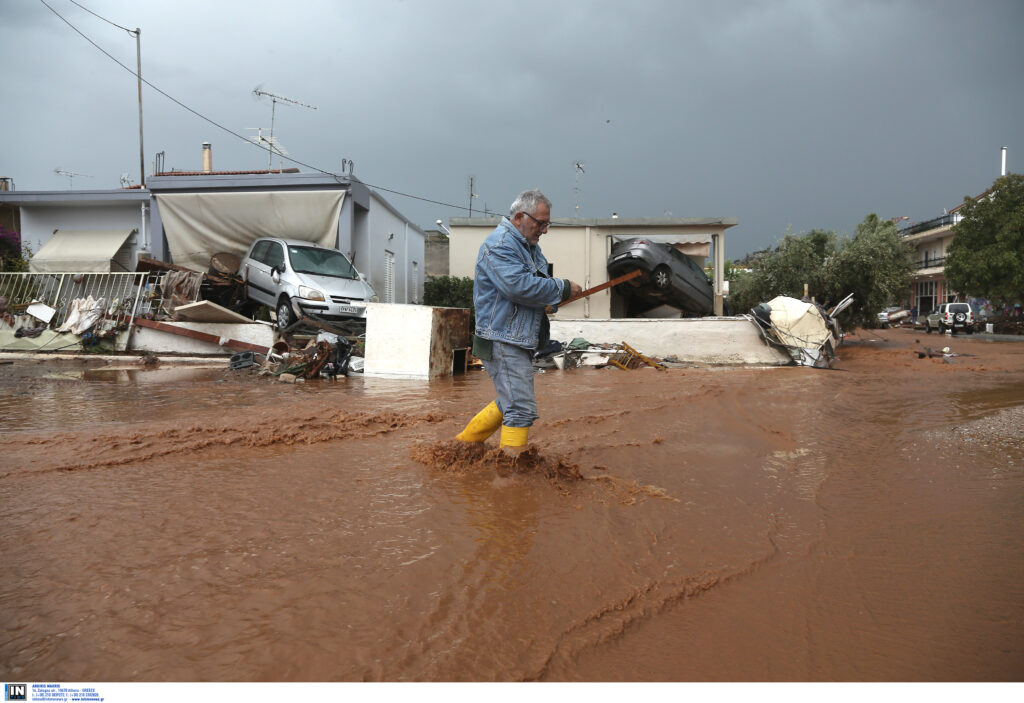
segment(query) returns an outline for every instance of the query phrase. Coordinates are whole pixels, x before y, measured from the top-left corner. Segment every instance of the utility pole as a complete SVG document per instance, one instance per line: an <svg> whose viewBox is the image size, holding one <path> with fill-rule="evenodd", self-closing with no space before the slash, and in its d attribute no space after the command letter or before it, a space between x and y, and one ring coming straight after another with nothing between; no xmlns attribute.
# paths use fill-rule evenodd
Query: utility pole
<svg viewBox="0 0 1024 703"><path fill-rule="evenodd" d="M137 27L134 31L137 47L137 69L138 91L139 119L139 135L140 157L140 181L142 189L146 187L145 178L143 135L142 83L141 72L141 29Z"/></svg>

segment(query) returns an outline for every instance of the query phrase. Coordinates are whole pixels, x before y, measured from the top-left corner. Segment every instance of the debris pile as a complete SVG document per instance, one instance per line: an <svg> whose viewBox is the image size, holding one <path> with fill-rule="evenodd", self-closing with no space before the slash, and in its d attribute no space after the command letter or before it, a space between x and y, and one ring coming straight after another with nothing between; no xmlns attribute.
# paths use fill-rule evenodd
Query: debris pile
<svg viewBox="0 0 1024 703"><path fill-rule="evenodd" d="M762 303L751 310L751 317L763 339L768 343L785 351L792 357L795 364L820 368L831 368L835 358L835 351L841 337L836 316L854 302L852 293L829 312L813 301L799 300L785 296L779 296L766 303Z"/></svg>
<svg viewBox="0 0 1024 703"><path fill-rule="evenodd" d="M555 368L562 370L583 367L603 368L609 365L622 370L634 370L646 366L662 370L666 368L658 359L646 356L623 341L618 344L602 343L597 345L582 338L576 338L566 344L554 341L534 355L534 367L540 370Z"/></svg>

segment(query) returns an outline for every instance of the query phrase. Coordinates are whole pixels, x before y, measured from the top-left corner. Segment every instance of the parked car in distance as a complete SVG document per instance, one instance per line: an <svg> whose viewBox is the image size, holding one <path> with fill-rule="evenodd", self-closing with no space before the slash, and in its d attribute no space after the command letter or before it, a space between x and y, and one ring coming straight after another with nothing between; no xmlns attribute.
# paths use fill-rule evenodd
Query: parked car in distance
<svg viewBox="0 0 1024 703"><path fill-rule="evenodd" d="M905 318L910 314L907 312L903 312L902 308L898 306L889 306L877 314L877 319L880 325L884 329L888 329L891 323ZM893 315L893 319L889 319L891 315ZM896 313L902 313L899 315L894 315Z"/></svg>
<svg viewBox="0 0 1024 703"><path fill-rule="evenodd" d="M278 328L283 330L305 315L328 321L342 321L365 318L365 303L378 301L375 292L344 254L337 250L324 247L306 241L278 238L260 238L253 242L247 254L241 261L238 274L245 282L247 295L250 300L267 306L276 311Z"/></svg>
<svg viewBox="0 0 1024 703"><path fill-rule="evenodd" d="M942 333L949 331L955 334L956 330L962 330L971 335L975 330L976 320L970 304L952 302L941 304L927 315L925 319L925 326L927 334L936 331Z"/></svg>
<svg viewBox="0 0 1024 703"><path fill-rule="evenodd" d="M713 285L702 269L694 260L671 245L640 238L633 238L615 243L607 262L607 268L610 278L616 278L639 268L644 271L644 275L618 285L615 289L621 294L629 298L631 315L662 305L668 305L694 315L709 315L713 313L714 299Z"/></svg>

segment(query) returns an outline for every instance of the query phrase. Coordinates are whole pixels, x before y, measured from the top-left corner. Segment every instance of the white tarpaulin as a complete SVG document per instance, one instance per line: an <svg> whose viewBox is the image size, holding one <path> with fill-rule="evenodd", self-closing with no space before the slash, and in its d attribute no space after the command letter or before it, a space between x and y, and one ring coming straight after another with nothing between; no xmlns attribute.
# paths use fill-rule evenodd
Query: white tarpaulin
<svg viewBox="0 0 1024 703"><path fill-rule="evenodd" d="M136 230L56 230L53 235L31 259L29 263L29 271L35 273L70 272L99 272L108 273L127 270L128 258L122 248L128 239Z"/></svg>
<svg viewBox="0 0 1024 703"><path fill-rule="evenodd" d="M780 340L783 344L795 347L817 349L831 338L831 332L816 305L780 295L767 303L771 311L771 321Z"/></svg>
<svg viewBox="0 0 1024 703"><path fill-rule="evenodd" d="M298 239L333 248L337 246L338 223L345 192L338 190L324 191L280 191L262 192L163 194L155 195L172 259L175 264L206 272L213 254L224 252L244 256L254 239L261 237L277 237Z"/></svg>

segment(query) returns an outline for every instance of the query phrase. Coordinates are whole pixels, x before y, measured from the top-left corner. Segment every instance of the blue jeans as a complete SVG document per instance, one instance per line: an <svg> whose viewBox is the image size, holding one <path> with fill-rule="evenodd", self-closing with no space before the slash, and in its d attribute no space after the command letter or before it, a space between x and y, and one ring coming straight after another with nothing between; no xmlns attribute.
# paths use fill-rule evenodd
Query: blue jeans
<svg viewBox="0 0 1024 703"><path fill-rule="evenodd" d="M498 407L503 415L503 425L510 427L530 427L538 417L534 388L534 372L532 362L532 351L494 340L492 350L492 360L482 362L495 387Z"/></svg>

